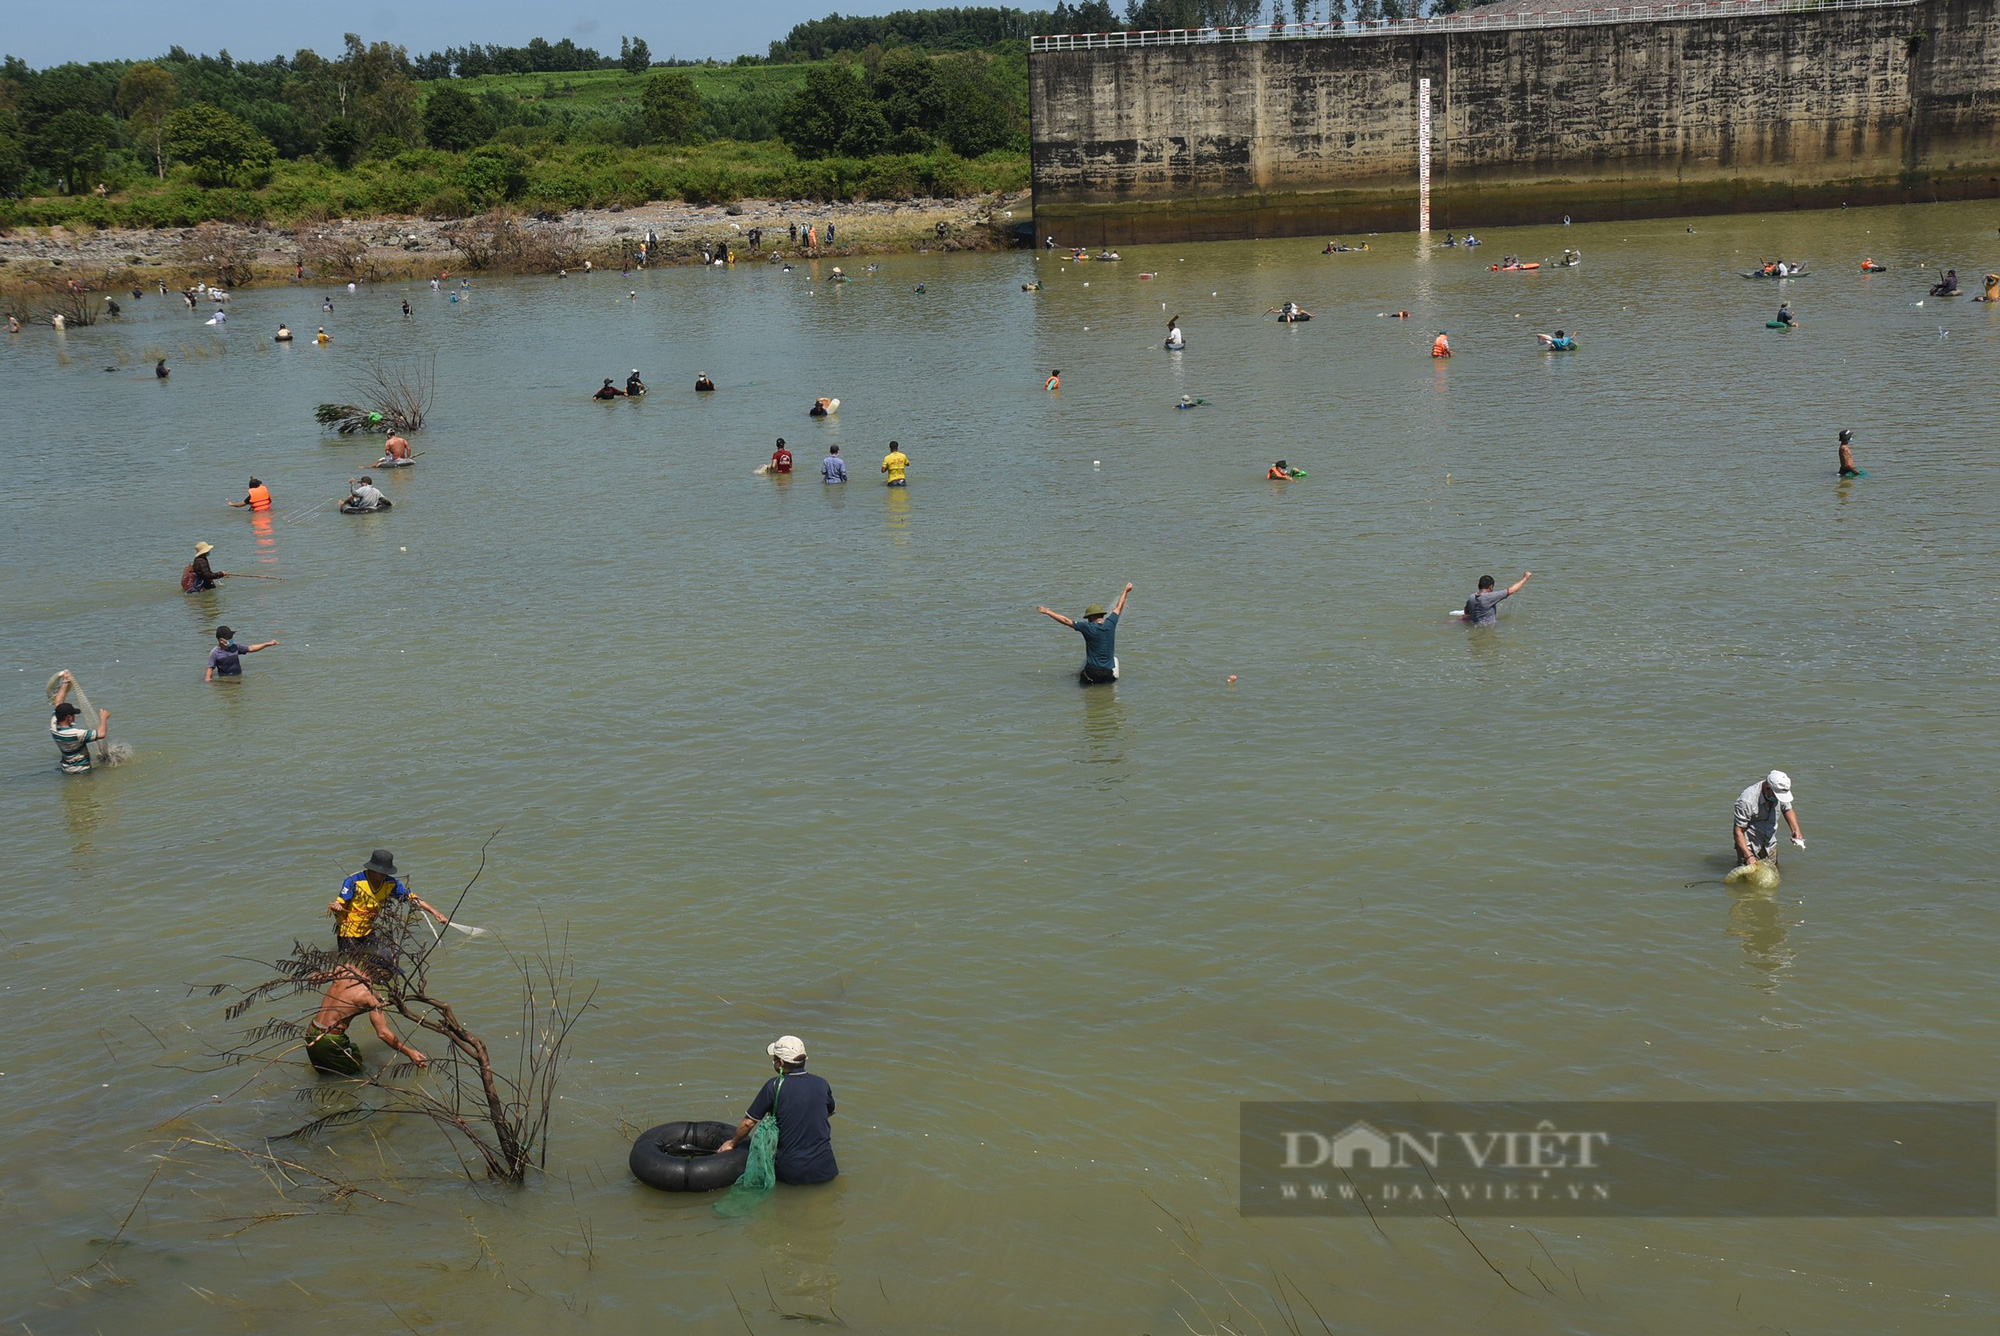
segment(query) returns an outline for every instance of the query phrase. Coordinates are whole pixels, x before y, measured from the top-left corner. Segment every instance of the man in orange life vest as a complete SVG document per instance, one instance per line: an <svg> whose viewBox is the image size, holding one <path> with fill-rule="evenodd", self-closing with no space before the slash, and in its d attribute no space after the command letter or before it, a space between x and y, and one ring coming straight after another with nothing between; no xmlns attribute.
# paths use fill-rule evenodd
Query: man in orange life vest
<svg viewBox="0 0 2000 1336"><path fill-rule="evenodd" d="M249 480L247 491L243 501L227 503L233 508L245 508L257 512L265 512L271 510L272 502L270 493L261 480L253 476Z"/></svg>
<svg viewBox="0 0 2000 1336"><path fill-rule="evenodd" d="M1448 358L1453 355L1445 331L1440 331L1434 340L1430 354L1435 358Z"/></svg>

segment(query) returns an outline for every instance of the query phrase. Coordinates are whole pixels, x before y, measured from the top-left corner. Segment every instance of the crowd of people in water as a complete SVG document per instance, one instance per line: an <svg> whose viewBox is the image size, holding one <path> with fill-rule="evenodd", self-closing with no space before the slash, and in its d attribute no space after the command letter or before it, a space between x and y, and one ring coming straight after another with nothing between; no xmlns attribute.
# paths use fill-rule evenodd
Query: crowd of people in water
<svg viewBox="0 0 2000 1336"><path fill-rule="evenodd" d="M324 978L324 992L301 1046L311 1067L329 1076L360 1077L367 1068L348 1030L365 1015L381 1044L417 1064L428 1061L390 1025L381 993L396 973L393 945L377 929L386 907L404 902L442 927L458 927L411 890L389 850L376 848L360 870L344 880L326 909L333 921L336 964ZM826 1081L805 1071L806 1047L796 1036L784 1035L765 1049L774 1069L719 1152L728 1153L770 1115L778 1128L777 1177L788 1183L817 1183L835 1177L829 1122L836 1106ZM1739 869L1754 870L1774 859L1781 823L1796 847L1805 847L1790 776L1775 769L1737 795L1732 824L1732 851ZM1076 618L1041 604L1034 611L1080 634L1085 652L1076 679L1082 687L1110 686L1122 679L1116 636L1134 584L1127 582L1110 605L1091 603ZM89 775L93 749L108 739L109 709L88 720L69 698L77 684L64 672L53 681L50 730L64 775ZM1500 606L1530 583L1531 570L1504 588L1486 574L1451 618L1468 628L1490 632L1500 624ZM280 647L279 639L241 640L227 623L216 625L204 672L206 682L239 678L245 657ZM213 591L232 575L213 566L214 545L202 541L181 573L181 589L188 595ZM351 479L338 508L354 515L386 512L393 504L367 473ZM891 440L877 468L886 488L908 488L912 463L898 441ZM649 389L636 366L622 381L606 376L591 398L641 400ZM376 469L408 468L417 456L406 437L389 430ZM227 505L265 515L275 507L270 486L252 474L241 498ZM831 444L818 466L823 486L845 486L851 480L839 444ZM795 475L795 455L781 436L759 472L783 481ZM1856 462L1851 428L1838 432L1837 475L1843 482L1867 476ZM1781 259L1761 262L1747 277L1787 279L1803 276L1806 267ZM1570 352L1579 347L1574 332L1558 328L1533 335L1544 352ZM1279 457L1266 469L1265 480L1286 485L1308 478L1307 471ZM1264 312L1289 325L1312 321L1315 314L1290 299ZM1178 353L1188 346L1179 314L1167 321L1164 347ZM1117 261L1117 251L1070 248L1070 261ZM1447 331L1439 329L1430 342L1430 357L1442 360L1454 356ZM806 412L822 420L837 413L840 399L820 395ZM807 226L807 248L833 242L834 224ZM1956 270L1947 269L1929 296L1958 296ZM220 305L228 296L197 286L182 294L192 311L203 295ZM1789 329L1799 326L1787 300L1769 324ZM2000 300L2000 274L1988 273L1982 300ZM717 385L704 371L693 382L696 393L716 393ZM1059 396L1063 372L1051 368L1042 387ZM1556 268L1581 264L1581 252L1566 248ZM1496 269L1539 268L1510 254ZM1366 251L1334 239L1322 254ZM1478 246L1478 238L1446 236L1445 247ZM1206 407L1207 400L1182 394L1178 410ZM1887 269L1870 257L1860 267L1871 275ZM293 342L290 326L278 325L276 342ZM431 279L432 290L443 292L449 273ZM313 340L324 347L332 338L322 327ZM713 253L726 263L730 253L726 241ZM22 324L9 314L7 330L18 334ZM642 245L636 258L643 268L650 250ZM170 373L160 358L155 373L162 380ZM754 228L748 239L755 248L762 239ZM463 279L452 300L470 290Z"/></svg>

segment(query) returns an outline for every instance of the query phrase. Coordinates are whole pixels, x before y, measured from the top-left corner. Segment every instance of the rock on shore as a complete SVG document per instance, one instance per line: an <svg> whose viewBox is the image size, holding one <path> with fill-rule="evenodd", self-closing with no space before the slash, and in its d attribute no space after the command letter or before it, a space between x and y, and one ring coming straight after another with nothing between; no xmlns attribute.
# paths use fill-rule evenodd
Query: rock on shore
<svg viewBox="0 0 2000 1336"><path fill-rule="evenodd" d="M589 258L598 268L618 268L652 234L652 264L699 263L701 245L728 242L737 261L803 256L806 225L835 225L835 244L819 246L818 256L1005 248L1009 230L1030 220L1028 195L1008 192L960 199L824 203L809 201L744 200L726 206L660 202L624 209L575 210L559 215L516 215L512 218L533 256L515 265L497 258L481 261L493 272L544 271L558 252L573 266ZM480 268L453 240L471 220L390 217L269 227L221 223L158 230L21 228L0 235L0 288L44 288L67 271L116 275L119 283L217 281L226 262L234 262L233 283L289 280L303 261L309 277L384 281ZM753 255L745 234L762 227L762 244Z"/></svg>

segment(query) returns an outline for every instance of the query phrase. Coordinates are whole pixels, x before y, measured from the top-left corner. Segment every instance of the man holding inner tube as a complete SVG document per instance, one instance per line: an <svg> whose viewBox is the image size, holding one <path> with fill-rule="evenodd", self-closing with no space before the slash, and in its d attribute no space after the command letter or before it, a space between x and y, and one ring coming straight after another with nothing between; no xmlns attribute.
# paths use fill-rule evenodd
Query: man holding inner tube
<svg viewBox="0 0 2000 1336"><path fill-rule="evenodd" d="M733 1135L714 1152L719 1155L735 1148L766 1114L775 1114L779 1135L775 1156L775 1175L780 1182L795 1185L823 1184L837 1176L838 1170L831 1144L830 1121L836 1107L828 1081L805 1071L806 1051L801 1039L787 1034L766 1047L777 1075L764 1083Z"/></svg>

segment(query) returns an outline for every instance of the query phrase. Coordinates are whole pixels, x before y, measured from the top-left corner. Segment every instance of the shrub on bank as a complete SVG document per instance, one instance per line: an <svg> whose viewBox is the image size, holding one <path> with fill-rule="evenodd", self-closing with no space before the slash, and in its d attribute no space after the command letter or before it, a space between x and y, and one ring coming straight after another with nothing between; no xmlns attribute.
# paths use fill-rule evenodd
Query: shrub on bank
<svg viewBox="0 0 2000 1336"><path fill-rule="evenodd" d="M966 160L949 151L801 160L779 144L720 141L696 147L647 146L632 149L600 144L490 144L466 153L417 148L343 171L314 160L281 160L263 186L201 186L190 169L170 168L165 182L146 177L109 196L42 196L0 201L0 227L182 228L209 221L282 224L393 214L457 217L510 202L532 210L631 206L660 198L723 204L739 198L805 199L826 202L960 196L1026 186L1027 155L1005 150Z"/></svg>

